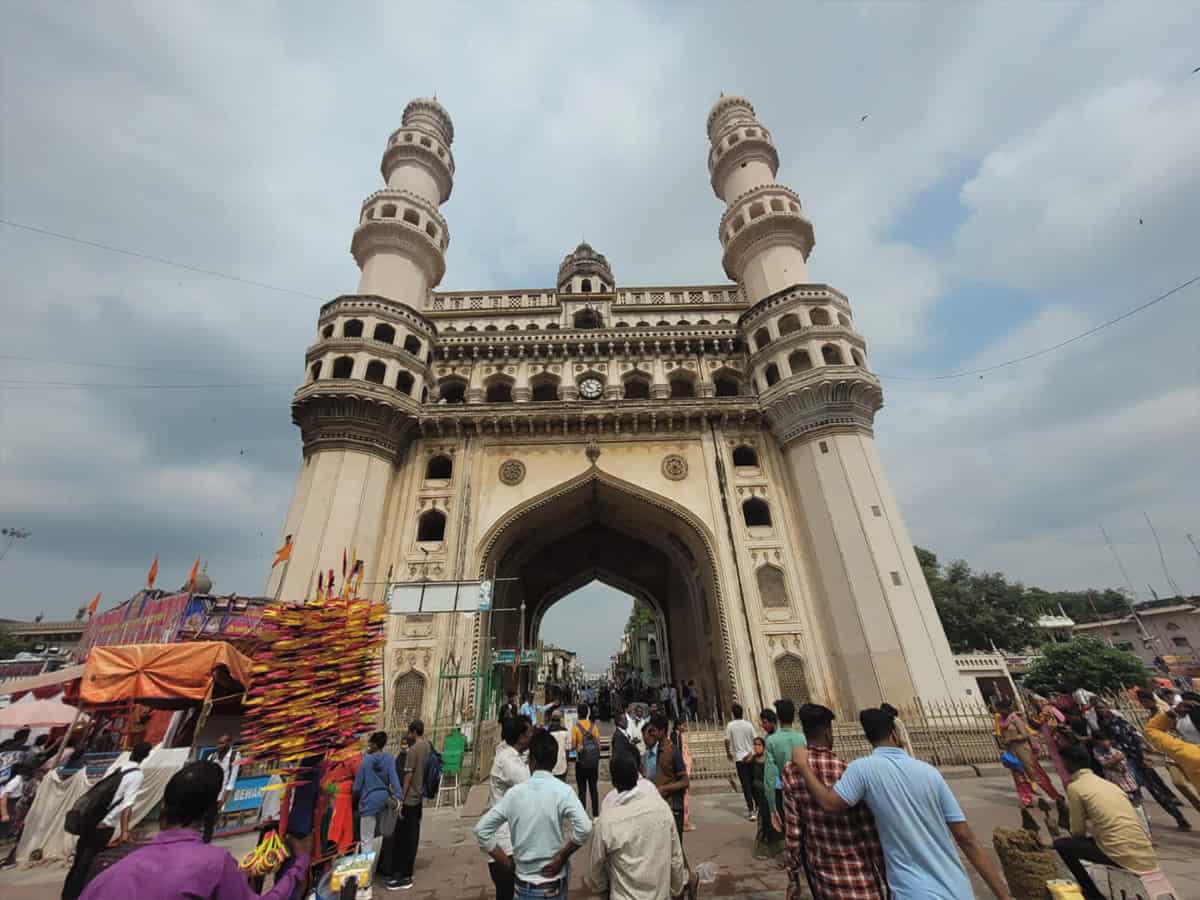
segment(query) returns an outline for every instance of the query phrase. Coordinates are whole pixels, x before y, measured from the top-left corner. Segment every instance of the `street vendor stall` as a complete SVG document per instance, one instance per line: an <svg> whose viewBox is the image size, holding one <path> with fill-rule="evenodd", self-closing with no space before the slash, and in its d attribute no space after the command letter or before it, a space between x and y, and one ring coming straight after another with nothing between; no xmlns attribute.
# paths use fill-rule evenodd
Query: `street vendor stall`
<svg viewBox="0 0 1200 900"><path fill-rule="evenodd" d="M183 644L93 647L75 690L66 695L67 701L76 705L80 716L86 713L98 721L116 714L129 720L128 711L136 705L151 709L198 710L201 721L213 704L226 703L239 704L250 683L251 660L221 641ZM102 775L82 768L72 771L52 769L43 778L28 814L17 853L18 863L29 859L37 851L43 859L65 859L71 854L76 838L63 829L66 812ZM193 748L157 746L143 762L144 781L133 806L131 821L135 826L159 804L168 779L188 761ZM128 752L121 753L108 767L108 771L128 761Z"/></svg>

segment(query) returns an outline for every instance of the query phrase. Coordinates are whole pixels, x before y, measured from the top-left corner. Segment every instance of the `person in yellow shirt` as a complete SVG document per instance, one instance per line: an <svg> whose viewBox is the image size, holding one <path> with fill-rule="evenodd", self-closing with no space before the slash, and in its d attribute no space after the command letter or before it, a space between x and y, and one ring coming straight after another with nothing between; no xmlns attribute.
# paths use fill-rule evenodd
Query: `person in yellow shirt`
<svg viewBox="0 0 1200 900"><path fill-rule="evenodd" d="M1053 843L1054 848L1080 885L1085 898L1105 898L1107 894L1101 893L1082 864L1088 861L1141 873L1158 869L1157 859L1149 838L1125 792L1118 786L1096 775L1091 769L1091 761L1087 750L1076 744L1060 750L1063 762L1071 776L1067 791L1071 836L1056 839Z"/></svg>
<svg viewBox="0 0 1200 900"><path fill-rule="evenodd" d="M590 712L588 704L584 703L578 706L578 719L571 733L572 746L576 754L575 767L579 798L586 812L588 794L591 799L593 817L599 816L598 781L598 772L600 760L600 736L598 728L588 717Z"/></svg>
<svg viewBox="0 0 1200 900"><path fill-rule="evenodd" d="M1174 733L1180 719L1188 718L1193 723L1200 718L1200 708L1188 701L1181 701L1173 708L1156 714L1145 724L1146 740L1157 750L1163 753L1180 768L1195 789L1200 790L1200 745L1189 743Z"/></svg>

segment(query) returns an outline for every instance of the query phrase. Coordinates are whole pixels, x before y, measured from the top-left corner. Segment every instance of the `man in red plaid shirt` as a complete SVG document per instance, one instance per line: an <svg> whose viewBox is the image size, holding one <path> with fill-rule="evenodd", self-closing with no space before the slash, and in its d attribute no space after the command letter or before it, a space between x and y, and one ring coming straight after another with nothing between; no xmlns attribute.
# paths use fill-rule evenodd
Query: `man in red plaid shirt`
<svg viewBox="0 0 1200 900"><path fill-rule="evenodd" d="M789 761L782 774L788 883L787 900L799 900L803 895L802 877L807 879L814 900L881 900L888 897L884 858L873 815L863 802L838 814L826 812L811 798L799 769ZM806 704L797 712L808 744L809 766L824 784L832 788L848 766L832 751L834 713L823 705Z"/></svg>

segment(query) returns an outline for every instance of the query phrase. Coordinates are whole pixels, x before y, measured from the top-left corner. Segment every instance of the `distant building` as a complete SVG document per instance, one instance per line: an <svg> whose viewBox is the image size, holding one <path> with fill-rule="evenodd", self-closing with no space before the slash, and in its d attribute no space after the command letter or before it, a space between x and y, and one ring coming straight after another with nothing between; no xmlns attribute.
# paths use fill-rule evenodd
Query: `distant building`
<svg viewBox="0 0 1200 900"><path fill-rule="evenodd" d="M622 637L621 647L617 660L616 678L619 684L631 680L636 684L648 687L659 687L664 679L663 648L663 637L661 633L660 622L657 620L640 624L625 632Z"/></svg>
<svg viewBox="0 0 1200 900"><path fill-rule="evenodd" d="M1077 624L1074 630L1076 634L1095 637L1118 648L1134 653L1148 666L1168 675L1200 677L1200 599L1192 597L1181 603L1179 598L1171 598L1137 606L1131 615Z"/></svg>
<svg viewBox="0 0 1200 900"><path fill-rule="evenodd" d="M8 659L0 660L0 681L40 674L47 671L53 671L69 663L81 639L87 625L81 610L75 619L49 621L39 618L31 622L12 620L0 620L0 626L8 636L20 645L18 652Z"/></svg>
<svg viewBox="0 0 1200 900"><path fill-rule="evenodd" d="M577 679L580 668L576 652L547 644L543 644L541 650L541 659L537 676L537 684L542 685L553 684L558 685L570 683Z"/></svg>

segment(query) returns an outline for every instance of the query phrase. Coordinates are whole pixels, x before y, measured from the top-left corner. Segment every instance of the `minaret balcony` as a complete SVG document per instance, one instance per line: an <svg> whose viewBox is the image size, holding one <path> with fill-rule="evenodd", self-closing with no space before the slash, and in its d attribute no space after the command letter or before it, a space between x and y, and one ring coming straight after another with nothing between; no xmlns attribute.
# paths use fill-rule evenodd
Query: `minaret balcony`
<svg viewBox="0 0 1200 900"><path fill-rule="evenodd" d="M436 234L431 231L432 220L426 220L424 225L401 218L375 218L361 223L354 232L350 251L361 269L370 257L378 253L391 253L407 256L421 268L432 285L439 283L445 272L444 250L449 241L445 231Z"/></svg>
<svg viewBox="0 0 1200 900"><path fill-rule="evenodd" d="M723 134L711 147L708 158L711 185L717 196L722 196L722 186L731 172L750 160L760 161L769 167L773 178L779 167L779 155L768 131L758 124L739 125L741 126Z"/></svg>
<svg viewBox="0 0 1200 900"><path fill-rule="evenodd" d="M783 447L797 440L811 439L825 434L855 432L872 434L874 416L883 405L882 389L879 380L872 374L857 366L836 365L820 367L782 379L759 395L759 405L767 419L772 431Z"/></svg>
<svg viewBox="0 0 1200 900"><path fill-rule="evenodd" d="M756 201L746 205L744 214L731 218L729 226L721 232L721 240L725 250L722 260L724 270L729 277L740 282L745 264L752 253L761 248L783 245L795 247L807 261L815 242L813 227L810 221L801 213L787 208L781 211L770 207L769 203Z"/></svg>
<svg viewBox="0 0 1200 900"><path fill-rule="evenodd" d="M407 163L421 166L431 173L437 184L441 203L445 203L451 195L455 170L454 160L449 146L443 143L431 132L411 126L403 126L391 135L381 161L381 173L385 182L389 182L396 168Z"/></svg>

